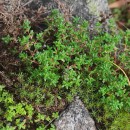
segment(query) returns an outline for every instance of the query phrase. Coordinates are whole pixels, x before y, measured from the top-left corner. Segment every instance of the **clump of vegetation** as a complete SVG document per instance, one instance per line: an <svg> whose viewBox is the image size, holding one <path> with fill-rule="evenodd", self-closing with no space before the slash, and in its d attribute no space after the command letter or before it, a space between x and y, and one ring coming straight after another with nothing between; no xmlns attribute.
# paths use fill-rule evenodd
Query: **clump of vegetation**
<svg viewBox="0 0 130 130"><path fill-rule="evenodd" d="M11 54L19 59L19 71L10 73L9 76L15 79L12 86L4 87L0 85L0 93L2 98L0 100L1 111L0 113L1 117L0 128L13 130L16 129L34 129L39 130L43 129L54 130L55 128L52 122L58 117L58 113L65 108L68 102L71 102L74 96L78 95L87 106L95 120L99 129L111 129L115 130L119 128L125 128L124 123L129 124L130 104L130 83L129 79L130 73L130 63L128 59L130 54L130 45L129 41L130 31L122 32L118 35L114 33L111 34L99 32L99 34L92 39L89 38L88 26L90 26L86 20L80 23L78 18L74 18L71 23L64 20L63 16L55 10L54 12L43 21L45 28L40 32L33 30L28 19L25 20L21 28L21 34L17 38L17 42L9 35L2 38L2 44L7 47L13 44L14 46L9 50ZM118 48L119 44L122 40L122 50ZM125 114L127 119L125 121L123 112ZM120 123L120 126L115 124ZM119 118L123 120L120 122ZM126 130L128 127L126 124Z"/></svg>

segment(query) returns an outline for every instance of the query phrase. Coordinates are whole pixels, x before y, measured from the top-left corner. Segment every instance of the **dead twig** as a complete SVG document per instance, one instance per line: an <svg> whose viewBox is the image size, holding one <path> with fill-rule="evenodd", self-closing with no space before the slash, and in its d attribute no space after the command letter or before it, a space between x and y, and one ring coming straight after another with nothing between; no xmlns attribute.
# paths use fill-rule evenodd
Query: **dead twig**
<svg viewBox="0 0 130 130"><path fill-rule="evenodd" d="M7 77L3 71L0 71L0 76L4 79L2 80L6 80L5 81L8 86L12 86L13 84L11 80Z"/></svg>
<svg viewBox="0 0 130 130"><path fill-rule="evenodd" d="M28 5L34 1L32 0L29 1L22 6L23 7L24 7Z"/></svg>
<svg viewBox="0 0 130 130"><path fill-rule="evenodd" d="M125 5L130 2L130 0L120 0L115 2L114 2L108 6L111 8L119 8Z"/></svg>

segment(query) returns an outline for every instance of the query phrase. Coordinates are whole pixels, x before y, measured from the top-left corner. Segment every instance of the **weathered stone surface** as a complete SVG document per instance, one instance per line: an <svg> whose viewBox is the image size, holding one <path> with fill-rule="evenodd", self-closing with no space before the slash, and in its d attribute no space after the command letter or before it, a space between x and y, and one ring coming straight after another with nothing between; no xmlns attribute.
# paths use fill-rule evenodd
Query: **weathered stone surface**
<svg viewBox="0 0 130 130"><path fill-rule="evenodd" d="M93 0L70 0L72 1L68 0L42 0L44 6L48 8L49 9L59 8L58 7L62 10L60 11L63 11L62 8L63 10L62 6L66 6L70 11L72 14L72 15L80 17L84 19L92 21L91 20L93 19L95 22L95 19L98 19L99 20L101 16L101 15L105 14L103 15L109 15L110 13L110 11L108 7L108 3L107 0L95 0L97 1Z"/></svg>
<svg viewBox="0 0 130 130"><path fill-rule="evenodd" d="M80 99L77 96L74 100L62 114L61 112L60 118L55 121L56 129L59 130L96 130L96 128L93 120L90 116L88 111L84 106Z"/></svg>
<svg viewBox="0 0 130 130"><path fill-rule="evenodd" d="M108 4L107 0L42 0L44 6L49 10L58 8L66 17L67 19L71 18L70 15L75 16L77 16L88 21L89 23L89 30L92 37L93 34L94 36L96 32L95 28L95 24L100 21L102 24L102 31L107 32L109 32L110 31L108 26L109 24L109 20L112 16L111 17L111 12L108 6ZM116 29L116 26L115 27Z"/></svg>

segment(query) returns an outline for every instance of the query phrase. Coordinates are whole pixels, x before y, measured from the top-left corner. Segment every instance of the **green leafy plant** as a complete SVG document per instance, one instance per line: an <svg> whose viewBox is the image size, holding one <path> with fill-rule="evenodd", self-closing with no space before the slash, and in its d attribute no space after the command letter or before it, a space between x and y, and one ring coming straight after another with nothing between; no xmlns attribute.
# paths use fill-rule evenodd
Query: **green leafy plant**
<svg viewBox="0 0 130 130"><path fill-rule="evenodd" d="M5 44L9 44L10 43L12 39L10 35L6 35L8 36L2 37L2 39Z"/></svg>
<svg viewBox="0 0 130 130"><path fill-rule="evenodd" d="M99 32L99 34L91 39L89 38L89 34L87 30L89 25L87 21L83 21L80 23L78 18L74 18L73 22L66 22L61 14L54 10L51 15L46 18L44 22L47 28L40 32L35 31L31 29L31 24L28 20L24 21L22 28L24 33L18 37L18 46L17 53L19 58L22 65L22 69L19 73L15 75L18 81L14 84L15 90L15 95L18 99L12 109L12 105L8 104L8 112L10 116L6 117L5 123L9 121L11 122L11 127L15 129L17 127L20 129L31 129L31 125L37 126L36 130L47 129L52 130L56 128L53 126L53 122L58 116L58 112L62 110L66 106L65 102L69 102L73 100L74 96L79 95L90 111L96 122L100 124L100 129L109 129L115 126L115 120L119 122L117 115L120 113L130 113L130 98L129 94L130 88L129 84L130 66L128 58L130 49L129 48L129 37L130 33L129 30L122 32L118 35L112 32L111 34ZM17 114L23 117L29 117L26 120L26 125L23 125L24 119L21 123L18 119L17 121L17 125L12 123L13 121L13 117L17 118ZM123 41L122 50L118 49L117 47L121 41ZM5 104L8 101L4 100ZM21 110L21 114L18 110ZM113 27L110 25L111 29Z"/></svg>

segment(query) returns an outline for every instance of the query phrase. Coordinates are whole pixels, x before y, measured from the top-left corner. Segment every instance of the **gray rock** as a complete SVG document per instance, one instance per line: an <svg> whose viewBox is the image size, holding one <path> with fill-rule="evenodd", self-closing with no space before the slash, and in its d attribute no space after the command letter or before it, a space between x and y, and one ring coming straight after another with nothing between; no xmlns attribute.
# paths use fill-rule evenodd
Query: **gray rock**
<svg viewBox="0 0 130 130"><path fill-rule="evenodd" d="M77 96L72 103L68 106L66 110L61 113L60 118L55 121L56 130L96 130L96 128L93 120L90 116L88 111L85 107L81 101Z"/></svg>
<svg viewBox="0 0 130 130"><path fill-rule="evenodd" d="M97 31L99 31L95 29L95 26L97 22L101 22L102 25L101 30L101 31L105 32L109 32L112 30L109 30L109 19L112 18L111 12L108 6L108 4L107 0L40 0L44 3L42 4L48 9L46 10L59 9L61 13L62 12L67 20L69 19L70 21L72 15L73 16L77 16L81 18L82 20L84 19L88 21L89 23L89 28L90 36L95 36L93 35L97 34ZM115 24L115 28L116 30L116 26Z"/></svg>
<svg viewBox="0 0 130 130"><path fill-rule="evenodd" d="M101 14L108 15L111 13L108 7L108 3L107 0L95 0L97 1L93 0L70 0L72 1L68 0L40 0L42 1L44 6L48 8L50 11L50 9L59 8L62 13L64 8L69 9L70 13L72 13L73 16L77 16L90 21L93 19L93 20L98 19L99 21Z"/></svg>

